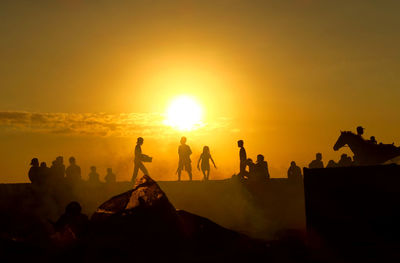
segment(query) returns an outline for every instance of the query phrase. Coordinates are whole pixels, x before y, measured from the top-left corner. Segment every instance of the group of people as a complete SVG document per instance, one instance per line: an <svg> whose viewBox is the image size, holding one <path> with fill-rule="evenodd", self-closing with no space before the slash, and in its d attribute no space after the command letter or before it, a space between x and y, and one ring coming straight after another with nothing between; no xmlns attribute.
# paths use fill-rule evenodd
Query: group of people
<svg viewBox="0 0 400 263"><path fill-rule="evenodd" d="M40 183L60 181L64 179L71 182L76 182L82 180L80 167L77 165L74 157L69 158L70 165L66 168L63 162L63 157L59 156L52 163L52 167L47 167L46 162L39 163L38 158L33 158L31 162L31 167L29 171L29 178L32 183ZM270 179L268 164L264 159L263 154L258 154L255 164L252 159L247 157L243 139L237 142L239 149L240 170L238 175L243 179L255 181L266 180ZM179 159L176 173L180 182L182 171L187 171L190 182L192 179L192 166L190 157L192 153L190 146L186 144L187 138L181 137L178 153ZM145 141L142 137L138 137L135 148L134 165L133 175L131 181L135 182L139 170L148 175L148 171L143 163L146 162L152 162L152 157L142 153L141 147ZM217 168L211 155L209 146L204 146L197 163L197 169L202 171L204 181L209 180L210 172L210 160L215 168ZM352 158L346 154L342 154L339 162L330 160L325 168L338 167L345 167L352 166L353 162ZM298 180L302 178L301 168L297 165L295 161L292 161L287 173L288 179L293 180ZM317 153L316 158L307 167L311 169L320 168L324 168L321 153ZM92 165L88 181L92 183L100 182L99 175L96 171L96 167ZM107 168L107 173L104 179L106 183L112 183L116 181L116 177L111 168ZM364 128L360 126L357 129L357 135L362 136L364 132ZM376 144L376 138L372 135L369 141Z"/></svg>
<svg viewBox="0 0 400 263"><path fill-rule="evenodd" d="M240 170L238 175L241 179L253 181L265 181L270 179L270 175L268 167L268 163L264 160L264 156L262 154L258 154L255 164L251 158L247 158L247 156L243 140L239 140L237 143L239 149ZM187 138L182 136L178 150L178 154L179 158L178 165L176 172L178 176L178 181L181 181L181 177L182 171L186 171L188 174L189 180L192 181L192 173L191 156L192 152L190 147L187 143ZM135 146L134 169L131 181L135 182L139 170L148 175L148 171L143 163L152 161L152 158L142 153L141 145L142 146L144 142L143 138L139 137ZM211 155L209 146L204 146L201 154L198 160L197 165L198 170L201 170L203 174L203 180L205 181L209 180L210 172L210 160L215 168L217 168ZM292 161L288 171L288 178L292 180L297 180L302 178L301 170L294 161Z"/></svg>
<svg viewBox="0 0 400 263"><path fill-rule="evenodd" d="M41 185L50 184L58 184L63 182L74 183L82 182L81 169L76 163L76 159L73 157L69 157L69 166L65 167L62 156L58 156L52 163L51 167L47 166L46 162L42 162L39 164L38 158L33 158L30 163L31 167L28 173L28 177L33 184ZM99 175L96 171L96 167L92 165L88 182L93 183L100 182ZM107 168L107 173L104 179L106 183L112 183L116 182L116 177L111 168Z"/></svg>
<svg viewBox="0 0 400 263"><path fill-rule="evenodd" d="M240 166L239 177L242 179L246 179L252 181L256 181L269 180L270 176L268 167L268 163L264 160L264 156L262 154L258 154L257 157L256 163L255 164L251 158L247 158L247 154L245 149L243 140L239 140L237 143L238 147L240 148L239 153ZM248 171L247 169L248 166Z"/></svg>
<svg viewBox="0 0 400 263"><path fill-rule="evenodd" d="M181 181L181 177L182 171L186 171L188 173L189 179L191 182L193 177L192 174L191 156L192 152L190 146L186 144L187 138L183 136L180 141L180 144L178 148L178 157L179 155L178 167L176 173L178 176L178 181ZM135 148L134 167L133 175L131 181L135 182L137 175L139 170L148 175L148 171L142 162L151 162L153 158L142 153L141 147L143 144L144 140L142 137L138 137ZM204 146L201 154L197 163L197 168L203 172L203 178L205 181L209 180L210 170L210 159L213 164L214 168L217 168L213 159L211 155L210 150L208 146Z"/></svg>

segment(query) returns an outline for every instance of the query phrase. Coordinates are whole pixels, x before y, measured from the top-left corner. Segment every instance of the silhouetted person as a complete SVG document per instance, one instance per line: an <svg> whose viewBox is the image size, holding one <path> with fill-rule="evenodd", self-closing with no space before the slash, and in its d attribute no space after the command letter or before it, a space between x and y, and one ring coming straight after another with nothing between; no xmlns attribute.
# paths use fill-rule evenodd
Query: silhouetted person
<svg viewBox="0 0 400 263"><path fill-rule="evenodd" d="M81 169L76 163L76 161L74 157L70 157L69 160L70 164L67 168L65 172L66 174L66 179L71 182L75 183L80 181L81 179Z"/></svg>
<svg viewBox="0 0 400 263"><path fill-rule="evenodd" d="M347 156L347 154L343 153L345 154L342 154L340 159L338 163L338 166L341 167L348 167L352 165L352 162L351 157Z"/></svg>
<svg viewBox="0 0 400 263"><path fill-rule="evenodd" d="M41 162L39 172L40 176L39 177L39 182L43 184L48 184L50 179L51 173L49 166L48 168L46 162Z"/></svg>
<svg viewBox="0 0 400 263"><path fill-rule="evenodd" d="M321 153L317 153L316 155L316 159L312 161L309 165L309 168L312 169L320 168L324 168L324 166L322 160L322 155Z"/></svg>
<svg viewBox="0 0 400 263"><path fill-rule="evenodd" d="M199 165L201 160L201 170L203 173L204 179L205 181L209 180L210 169L210 165L209 160L211 160L215 168L216 168L215 162L214 161L210 153L209 147L204 145L202 154L201 154L197 164L197 167L200 171L200 169Z"/></svg>
<svg viewBox="0 0 400 263"><path fill-rule="evenodd" d="M370 142L374 144L378 144L377 143L375 136L371 136L370 138Z"/></svg>
<svg viewBox="0 0 400 263"><path fill-rule="evenodd" d="M179 161L178 166L177 172L178 176L178 181L182 180L181 179L181 174L182 170L184 170L188 173L190 182L192 179L192 171L190 155L192 154L192 152L190 148L186 143L187 140L186 137L182 137L180 141L181 145L178 148Z"/></svg>
<svg viewBox="0 0 400 263"><path fill-rule="evenodd" d="M87 215L81 213L81 207L79 203L75 201L73 201L66 206L65 211L57 221L55 224L55 228L57 232L71 232L74 234L71 236L76 238L74 239L79 239L83 237L87 233L88 229L89 220Z"/></svg>
<svg viewBox="0 0 400 263"><path fill-rule="evenodd" d="M152 160L152 158L144 154L142 154L141 146L143 145L144 141L145 140L141 137L138 137L137 139L137 143L135 147L134 167L133 175L131 181L131 182L135 182L139 169L143 172L144 175L149 175L148 171L147 170L143 164L143 162L151 162Z"/></svg>
<svg viewBox="0 0 400 263"><path fill-rule="evenodd" d="M30 163L31 167L28 173L28 176L32 184L39 184L40 182L40 171L39 162L37 158L33 158Z"/></svg>
<svg viewBox="0 0 400 263"><path fill-rule="evenodd" d="M287 173L288 179L291 181L298 181L302 179L301 167L297 166L295 161L292 161Z"/></svg>
<svg viewBox="0 0 400 263"><path fill-rule="evenodd" d="M256 180L261 181L270 179L270 176L267 162L264 160L264 156L260 154L258 155L257 156L257 161L255 165L255 172Z"/></svg>
<svg viewBox="0 0 400 263"><path fill-rule="evenodd" d="M244 147L244 143L243 140L239 140L237 143L239 148L240 148L239 154L240 162L240 173L243 177L246 173L246 168L247 156L246 151Z"/></svg>
<svg viewBox="0 0 400 263"><path fill-rule="evenodd" d="M362 126L358 126L356 129L357 131L357 135L361 137L362 137L362 136L364 133L364 128Z"/></svg>
<svg viewBox="0 0 400 263"><path fill-rule="evenodd" d="M247 175L248 179L255 179L256 170L256 166L252 159L250 158L248 158L246 162L246 164L249 168L248 174Z"/></svg>
<svg viewBox="0 0 400 263"><path fill-rule="evenodd" d="M107 168L107 173L104 179L106 183L115 183L116 181L116 175L112 172L112 168Z"/></svg>
<svg viewBox="0 0 400 263"><path fill-rule="evenodd" d="M65 172L65 166L63 163L63 158L62 156L58 156L55 161L52 162L52 166L50 167L51 171L51 177L50 181L54 182L56 182L54 183L63 181Z"/></svg>
<svg viewBox="0 0 400 263"><path fill-rule="evenodd" d="M329 160L328 164L327 164L326 168L333 168L338 166L336 162L333 160Z"/></svg>
<svg viewBox="0 0 400 263"><path fill-rule="evenodd" d="M91 166L90 169L91 171L88 176L88 182L93 183L98 183L100 182L99 178L99 174L97 173L96 168L95 166Z"/></svg>

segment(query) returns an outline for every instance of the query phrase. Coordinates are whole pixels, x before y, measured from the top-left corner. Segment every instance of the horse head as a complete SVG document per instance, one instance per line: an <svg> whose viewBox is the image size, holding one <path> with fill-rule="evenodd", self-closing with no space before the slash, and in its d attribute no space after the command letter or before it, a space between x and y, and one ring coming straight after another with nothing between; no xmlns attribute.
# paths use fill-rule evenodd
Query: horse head
<svg viewBox="0 0 400 263"><path fill-rule="evenodd" d="M341 148L346 144L347 144L346 135L346 133L342 131L341 130L341 134L337 140L334 146L333 145L333 150L336 151L337 151Z"/></svg>

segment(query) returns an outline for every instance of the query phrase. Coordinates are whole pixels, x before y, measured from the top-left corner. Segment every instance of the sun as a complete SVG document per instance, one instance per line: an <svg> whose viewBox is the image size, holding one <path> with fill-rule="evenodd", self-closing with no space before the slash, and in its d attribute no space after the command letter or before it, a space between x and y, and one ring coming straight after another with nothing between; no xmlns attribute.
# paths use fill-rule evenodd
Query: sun
<svg viewBox="0 0 400 263"><path fill-rule="evenodd" d="M188 131L196 129L202 126L202 121L203 113L202 108L200 105L193 97L185 95L181 95L173 99L169 105L166 112L166 118L164 122L165 124L174 128L178 130L184 131Z"/></svg>

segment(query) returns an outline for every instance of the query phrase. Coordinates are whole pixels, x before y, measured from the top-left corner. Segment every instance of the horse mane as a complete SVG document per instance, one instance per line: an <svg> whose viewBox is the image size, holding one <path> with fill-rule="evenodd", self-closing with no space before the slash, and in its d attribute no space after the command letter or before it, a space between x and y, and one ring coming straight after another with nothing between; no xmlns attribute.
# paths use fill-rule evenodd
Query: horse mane
<svg viewBox="0 0 400 263"><path fill-rule="evenodd" d="M359 139L361 141L367 142L367 140L360 136L356 134L351 131L342 131L343 134L350 135L354 137L355 138Z"/></svg>

